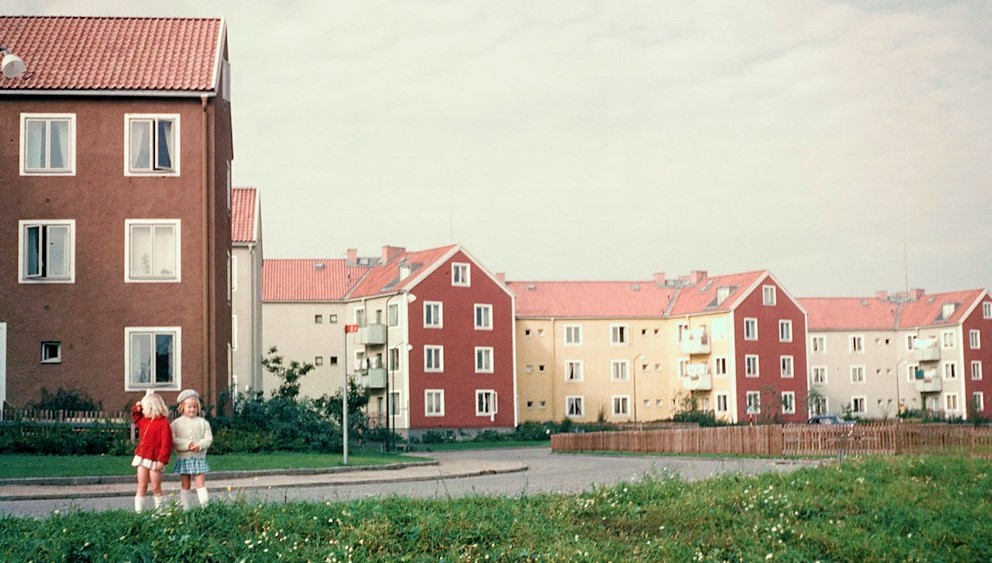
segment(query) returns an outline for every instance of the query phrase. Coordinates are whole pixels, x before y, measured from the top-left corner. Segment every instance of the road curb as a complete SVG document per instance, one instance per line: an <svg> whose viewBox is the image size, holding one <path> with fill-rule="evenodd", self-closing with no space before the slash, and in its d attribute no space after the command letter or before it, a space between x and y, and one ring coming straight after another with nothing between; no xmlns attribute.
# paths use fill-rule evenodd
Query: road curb
<svg viewBox="0 0 992 563"><path fill-rule="evenodd" d="M408 462L377 466L367 466L282 470L224 472L211 472L208 486L212 491L232 493L256 489L322 487L348 485L367 485L386 482L395 483L425 481L432 481L521 472L529 468L524 464L495 468L490 467L446 473L442 472L405 476L398 476L398 471L404 469L440 466L437 460L421 462ZM95 490L85 490L85 488L111 485L134 484L134 477L115 476L112 482L108 482L106 477L76 478L65 480L75 482L71 484L53 483L51 479L28 482L24 479L18 480L4 480L7 486L28 487L36 486L55 487L81 487L62 491L4 493L0 483L0 501L61 500L134 496L133 487ZM268 477L299 477L302 479L274 483ZM235 485L222 483L225 480L250 480ZM175 497L176 490L166 490L166 497ZM366 473L369 477L355 478L356 473ZM339 479L325 478L329 475L342 475ZM325 477L322 479L305 479L309 477ZM16 486L10 481L17 481Z"/></svg>

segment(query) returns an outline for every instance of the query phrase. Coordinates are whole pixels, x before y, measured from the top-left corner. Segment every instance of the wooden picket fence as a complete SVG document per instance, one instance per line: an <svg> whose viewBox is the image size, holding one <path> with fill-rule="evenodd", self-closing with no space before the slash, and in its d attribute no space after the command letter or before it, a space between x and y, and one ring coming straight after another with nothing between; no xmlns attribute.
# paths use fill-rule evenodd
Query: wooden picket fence
<svg viewBox="0 0 992 563"><path fill-rule="evenodd" d="M603 451L649 453L794 456L900 454L960 454L992 458L992 428L944 424L916 424L870 423L851 426L787 425L733 426L707 428L688 428L634 431L575 433L561 433L552 436L551 447L554 452Z"/></svg>

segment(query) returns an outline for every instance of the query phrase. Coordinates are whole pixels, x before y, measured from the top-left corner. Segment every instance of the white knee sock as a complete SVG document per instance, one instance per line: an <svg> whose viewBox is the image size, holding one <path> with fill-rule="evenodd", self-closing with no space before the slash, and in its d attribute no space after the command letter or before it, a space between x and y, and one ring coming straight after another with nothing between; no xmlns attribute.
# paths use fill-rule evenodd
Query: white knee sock
<svg viewBox="0 0 992 563"><path fill-rule="evenodd" d="M164 495L153 495L153 500L155 509L159 509L163 503L165 498Z"/></svg>
<svg viewBox="0 0 992 563"><path fill-rule="evenodd" d="M134 496L134 510L138 513L142 512L144 505L144 497L138 496Z"/></svg>
<svg viewBox="0 0 992 563"><path fill-rule="evenodd" d="M208 490L204 487L202 488L197 488L196 493L199 500L201 506L207 506L209 498L208 495Z"/></svg>
<svg viewBox="0 0 992 563"><path fill-rule="evenodd" d="M192 505L192 492L188 490L180 490L180 500L183 510L189 510Z"/></svg>

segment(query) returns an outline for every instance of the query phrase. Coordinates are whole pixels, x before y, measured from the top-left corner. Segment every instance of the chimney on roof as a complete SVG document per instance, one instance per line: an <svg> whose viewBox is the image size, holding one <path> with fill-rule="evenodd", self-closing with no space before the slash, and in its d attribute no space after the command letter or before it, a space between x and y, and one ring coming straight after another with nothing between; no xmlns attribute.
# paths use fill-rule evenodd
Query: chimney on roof
<svg viewBox="0 0 992 563"><path fill-rule="evenodd" d="M707 272L699 270L693 270L690 274L690 279L692 284L697 284L707 277Z"/></svg>
<svg viewBox="0 0 992 563"><path fill-rule="evenodd" d="M387 245L382 247L382 262L387 263L393 259L401 256L406 253L405 247L391 246Z"/></svg>
<svg viewBox="0 0 992 563"><path fill-rule="evenodd" d="M922 299L925 294L925 290L920 288L913 288L909 290L909 294L908 296L910 300L914 301L918 301Z"/></svg>
<svg viewBox="0 0 992 563"><path fill-rule="evenodd" d="M353 248L348 248L347 251L347 258L346 265L353 266L357 264L358 255L357 254L357 249Z"/></svg>
<svg viewBox="0 0 992 563"><path fill-rule="evenodd" d="M664 272L653 273L653 280L656 286L661 287L665 286L666 280Z"/></svg>

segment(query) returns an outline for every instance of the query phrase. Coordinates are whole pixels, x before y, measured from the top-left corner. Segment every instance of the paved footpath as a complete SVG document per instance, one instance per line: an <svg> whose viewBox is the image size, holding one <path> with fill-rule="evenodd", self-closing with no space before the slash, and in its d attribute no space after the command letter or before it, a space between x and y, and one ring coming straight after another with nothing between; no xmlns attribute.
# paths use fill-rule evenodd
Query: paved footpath
<svg viewBox="0 0 992 563"><path fill-rule="evenodd" d="M767 459L732 459L580 454L555 454L545 447L431 453L429 461L381 466L339 467L317 470L239 472L214 472L208 475L208 484L213 500L221 501L239 498L276 502L299 500L314 501L334 501L393 495L433 498L473 495L494 495L517 496L539 493L578 492L596 485L634 481L649 475L675 477L690 481L728 473L751 474L765 472L785 472L823 462ZM56 511L81 510L131 509L134 492L134 476L108 478L42 479L0 481L0 514L45 517ZM171 477L163 486L168 497L175 498L179 484Z"/></svg>

